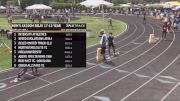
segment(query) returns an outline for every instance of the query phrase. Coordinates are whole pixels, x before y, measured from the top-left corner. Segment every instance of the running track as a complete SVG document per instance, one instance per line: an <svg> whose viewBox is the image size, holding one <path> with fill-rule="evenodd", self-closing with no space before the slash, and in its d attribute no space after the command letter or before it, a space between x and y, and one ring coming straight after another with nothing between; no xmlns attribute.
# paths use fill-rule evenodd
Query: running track
<svg viewBox="0 0 180 101"><path fill-rule="evenodd" d="M139 18L131 16L121 16L117 15L112 17L115 19L121 20L127 23L127 30L122 36L115 39L116 49L119 53L119 57L111 57L109 64L97 63L95 59L96 51L97 46L92 47L87 49L87 68L63 68L41 69L38 71L42 74L38 77L33 77L30 73L26 74L25 79L19 82L15 83L10 83L10 82L18 72L16 69L9 70L4 72L0 74L0 95L0 101L179 101L180 99L180 47L179 45L180 41L180 37L179 33L171 34L167 34L168 40L164 41L159 40L155 45L149 45L147 41L149 34L154 33L157 37L161 37L161 21L149 18L147 19L148 23L146 25L142 24L142 18ZM2 83L7 85L6 87L2 87Z"/></svg>

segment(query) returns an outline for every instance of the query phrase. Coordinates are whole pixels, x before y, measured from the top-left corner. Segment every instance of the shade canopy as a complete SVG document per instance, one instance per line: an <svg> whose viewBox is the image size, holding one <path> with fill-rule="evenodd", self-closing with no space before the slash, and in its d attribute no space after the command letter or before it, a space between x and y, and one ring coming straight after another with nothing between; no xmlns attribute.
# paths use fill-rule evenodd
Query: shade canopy
<svg viewBox="0 0 180 101"><path fill-rule="evenodd" d="M180 10L180 6L177 6L172 9L173 10Z"/></svg>
<svg viewBox="0 0 180 101"><path fill-rule="evenodd" d="M52 9L52 8L43 4L34 4L34 5L26 7L26 10L48 10Z"/></svg>
<svg viewBox="0 0 180 101"><path fill-rule="evenodd" d="M6 7L2 6L0 6L0 9L6 9Z"/></svg>
<svg viewBox="0 0 180 101"><path fill-rule="evenodd" d="M164 5L163 8L167 8L171 9L175 7L172 5Z"/></svg>
<svg viewBox="0 0 180 101"><path fill-rule="evenodd" d="M180 2L176 1L169 1L171 2L166 2L165 5L169 5L176 6L180 6Z"/></svg>
<svg viewBox="0 0 180 101"><path fill-rule="evenodd" d="M110 7L114 5L115 4L102 0L87 0L85 1L80 3L80 4L85 6L88 7L97 7L101 5L105 5Z"/></svg>
<svg viewBox="0 0 180 101"><path fill-rule="evenodd" d="M161 7L162 5L158 3L153 3L155 4L146 4L147 7Z"/></svg>
<svg viewBox="0 0 180 101"><path fill-rule="evenodd" d="M130 7L132 5L128 4L120 4L121 7Z"/></svg>

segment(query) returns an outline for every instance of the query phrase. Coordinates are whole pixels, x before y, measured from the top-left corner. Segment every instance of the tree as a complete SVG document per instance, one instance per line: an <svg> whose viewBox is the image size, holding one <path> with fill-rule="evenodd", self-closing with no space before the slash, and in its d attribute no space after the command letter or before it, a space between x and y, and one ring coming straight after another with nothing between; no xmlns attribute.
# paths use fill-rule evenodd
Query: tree
<svg viewBox="0 0 180 101"><path fill-rule="evenodd" d="M5 7L7 0L1 0L1 5L4 5Z"/></svg>
<svg viewBox="0 0 180 101"><path fill-rule="evenodd" d="M66 2L64 1L66 0L53 0L53 2L62 3Z"/></svg>
<svg viewBox="0 0 180 101"><path fill-rule="evenodd" d="M10 0L6 2L6 5L10 6L11 5L16 5L16 1L14 0Z"/></svg>

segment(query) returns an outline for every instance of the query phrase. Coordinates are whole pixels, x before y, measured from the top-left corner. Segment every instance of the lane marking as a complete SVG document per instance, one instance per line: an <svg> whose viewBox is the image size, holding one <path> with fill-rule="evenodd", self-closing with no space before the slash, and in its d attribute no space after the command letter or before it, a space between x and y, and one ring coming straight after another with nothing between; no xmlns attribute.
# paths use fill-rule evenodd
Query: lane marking
<svg viewBox="0 0 180 101"><path fill-rule="evenodd" d="M167 84L172 84L177 82L173 82L166 80L156 78L156 80L157 80L162 83Z"/></svg>
<svg viewBox="0 0 180 101"><path fill-rule="evenodd" d="M4 79L1 79L0 81L3 81L17 77L15 76L10 76L12 77L8 77ZM29 71L26 73L31 73L33 71ZM38 69L41 70L43 68Z"/></svg>
<svg viewBox="0 0 180 101"><path fill-rule="evenodd" d="M10 69L1 70L0 73L3 73L8 72L16 69L14 68L8 68Z"/></svg>
<svg viewBox="0 0 180 101"><path fill-rule="evenodd" d="M97 65L98 67L98 64L89 68L76 73L61 79L56 82L58 82L66 79L72 77L81 73L87 71L96 67ZM28 81L26 81L22 83L20 83L16 85L9 87L6 89L0 90L0 92L6 90L7 90L14 87L24 84L30 82L30 80ZM132 51L136 49L142 45L140 45L130 50L125 53L120 55L120 56L118 57L123 56ZM35 89L33 90L22 95L20 95L22 96L35 91L44 87L39 87L41 88ZM116 57L111 60L113 60L117 59L117 57ZM44 76L48 75L47 73L46 75L42 75ZM147 41L143 42L146 43L146 42ZM55 81L54 83L56 83ZM101 62L101 64L102 64L102 63ZM52 74L53 74L53 73L52 72ZM48 86L48 85L47 84L47 86ZM19 96L19 97L20 97L20 96Z"/></svg>
<svg viewBox="0 0 180 101"><path fill-rule="evenodd" d="M170 81L157 78L156 79L156 80L162 83L169 84L175 83L177 82L172 82ZM139 78L151 78L151 77L146 75L134 73L136 77L137 76ZM131 73L128 71L118 69L115 69L120 73ZM168 79L170 78L166 78L164 79ZM174 80L174 79L173 78L173 80Z"/></svg>
<svg viewBox="0 0 180 101"><path fill-rule="evenodd" d="M149 80L140 86L129 94L120 100L121 101L123 101L136 92L141 88L143 87L155 78L168 68L179 58L180 54L172 61L172 62L161 71L158 73L153 77ZM157 58L163 54L171 47L174 42L176 37L174 33L173 36L174 34L173 40L170 45L169 45L167 49L165 49L162 53L157 56ZM135 71L136 72L139 70ZM155 57L155 59L156 59L156 58ZM140 69L141 69L141 68L140 67Z"/></svg>
<svg viewBox="0 0 180 101"><path fill-rule="evenodd" d="M89 62L85 62L89 65L97 65L97 64Z"/></svg>
<svg viewBox="0 0 180 101"><path fill-rule="evenodd" d="M141 44L143 43L133 42L131 43L134 44Z"/></svg>
<svg viewBox="0 0 180 101"><path fill-rule="evenodd" d="M127 71L118 69L114 69L120 73L130 73Z"/></svg>
<svg viewBox="0 0 180 101"><path fill-rule="evenodd" d="M8 86L4 83L0 83L0 89L2 89Z"/></svg>
<svg viewBox="0 0 180 101"><path fill-rule="evenodd" d="M108 88L122 80L130 75L134 74L137 70L138 72L138 69L125 76L116 81L105 87L98 91L83 99L82 101L84 101L95 95L100 92ZM159 42L160 44L160 41L154 45L151 49L155 47ZM152 30L153 28L153 32L154 34L154 29L151 25ZM148 64L147 62L144 66L148 65ZM143 66L139 68L139 69L143 68ZM149 49L149 51L150 51L150 50ZM148 52L148 51L147 50L147 52ZM150 61L149 62L150 64Z"/></svg>
<svg viewBox="0 0 180 101"><path fill-rule="evenodd" d="M62 70L66 69L68 68L61 68L63 69L59 69L52 71L54 72L48 73L48 75L58 72ZM17 76L13 76L3 79L0 80L1 81L5 81L6 80L15 78ZM29 72L25 73L30 75L33 76L30 74L29 73L33 72L31 71L27 71ZM47 74L40 76L42 77L47 76L45 75ZM43 68L39 68L39 70L45 69Z"/></svg>
<svg viewBox="0 0 180 101"><path fill-rule="evenodd" d="M135 73L136 76L140 78L151 78L148 76L144 75Z"/></svg>
<svg viewBox="0 0 180 101"><path fill-rule="evenodd" d="M93 97L102 101L112 101L108 98L110 97L100 96L93 96Z"/></svg>
<svg viewBox="0 0 180 101"><path fill-rule="evenodd" d="M17 86L30 82L30 81L38 79L39 78L35 78L35 79L30 80L20 83L17 84L6 88L5 89L1 89L0 92L4 91ZM49 73L48 73L45 75L39 76L42 77L47 76L52 74L53 72ZM63 70L62 68L61 70ZM55 70L54 72L56 72ZM58 69L58 71L59 71L59 70Z"/></svg>
<svg viewBox="0 0 180 101"><path fill-rule="evenodd" d="M95 67L95 66L92 67L86 70L84 70L74 74L67 77L68 78L73 76L77 74L81 74L80 73L88 70ZM40 87L40 88L32 90L32 91L25 93L27 94L20 95L22 96L28 94L26 93L30 93L39 89L43 88L44 87ZM139 46L138 46L135 48L130 50L129 52L132 51L141 46L140 44ZM60 79L62 80L66 79L66 78L62 78L64 79ZM115 58L111 60L117 59ZM61 81L59 80L57 81L56 82ZM127 51L126 55L128 53ZM124 55L126 54L121 54ZM47 86L48 86L48 85L47 84ZM54 83L55 83L55 82L54 82Z"/></svg>
<svg viewBox="0 0 180 101"><path fill-rule="evenodd" d="M180 82L178 82L167 94L159 101L163 101L176 89L180 84Z"/></svg>
<svg viewBox="0 0 180 101"><path fill-rule="evenodd" d="M171 76L158 76L161 78L169 79L172 80L177 81L179 80Z"/></svg>
<svg viewBox="0 0 180 101"><path fill-rule="evenodd" d="M172 62L161 71L158 73L156 75L146 82L133 91L122 99L119 101L123 101L136 92L147 84L159 75L171 66L180 56L179 54Z"/></svg>
<svg viewBox="0 0 180 101"><path fill-rule="evenodd" d="M39 79L49 84L51 83L51 82L40 77L37 79Z"/></svg>
<svg viewBox="0 0 180 101"><path fill-rule="evenodd" d="M154 46L142 53L141 53L141 55L139 55L136 57L128 61L123 63L124 63L114 68L109 70L103 73L102 73L88 80L87 80L77 85L74 86L70 88L59 93L58 93L44 100L44 101L47 101L52 99L62 94L63 94L94 79L98 78L99 77L113 70L117 69L118 68L136 59L151 50L151 49L154 48L160 41L154 45ZM82 101L84 101L84 99ZM93 95L94 96L94 95ZM85 98L86 99L86 98Z"/></svg>
<svg viewBox="0 0 180 101"><path fill-rule="evenodd" d="M38 88L25 93L10 99L8 100L11 101L12 100L20 97L28 94L43 88L49 86L50 85L58 82L66 79L72 77L76 75L84 72L94 68L99 65L95 65L97 66L93 66L89 68L76 73L68 76L64 78L63 78L51 83L52 84L48 84L44 86L42 86ZM121 55L122 56L134 50L143 45L144 44L140 45L130 50L126 53ZM111 59L114 60L118 57ZM147 41L147 40L143 43L145 44ZM144 29L145 29L145 28L143 25ZM142 24L141 23L141 25L142 25ZM154 30L153 31L154 33ZM144 32L145 32L145 31L144 30ZM156 45L157 45L157 44L156 43ZM101 62L101 64L102 64L102 63Z"/></svg>
<svg viewBox="0 0 180 101"><path fill-rule="evenodd" d="M113 67L103 65L103 64L98 65L103 69L109 69Z"/></svg>
<svg viewBox="0 0 180 101"><path fill-rule="evenodd" d="M52 74L56 73L60 71L66 70L68 68L61 68L63 69L56 70L50 73L44 74L46 75L39 76L42 78L43 77L48 76Z"/></svg>

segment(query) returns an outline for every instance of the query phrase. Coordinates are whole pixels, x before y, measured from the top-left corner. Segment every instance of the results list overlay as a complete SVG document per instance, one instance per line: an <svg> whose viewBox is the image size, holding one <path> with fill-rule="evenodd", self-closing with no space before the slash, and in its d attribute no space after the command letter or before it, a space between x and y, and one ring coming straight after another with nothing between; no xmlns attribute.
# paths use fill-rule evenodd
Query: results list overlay
<svg viewBox="0 0 180 101"><path fill-rule="evenodd" d="M60 24L46 23L41 24L31 23L15 23L11 25L13 29L12 50L13 48L12 55L12 66L15 67L65 67L69 68L74 67L86 67L86 24L82 23L64 23Z"/></svg>

